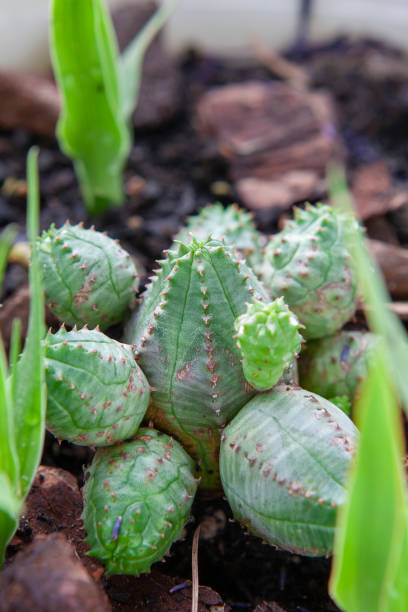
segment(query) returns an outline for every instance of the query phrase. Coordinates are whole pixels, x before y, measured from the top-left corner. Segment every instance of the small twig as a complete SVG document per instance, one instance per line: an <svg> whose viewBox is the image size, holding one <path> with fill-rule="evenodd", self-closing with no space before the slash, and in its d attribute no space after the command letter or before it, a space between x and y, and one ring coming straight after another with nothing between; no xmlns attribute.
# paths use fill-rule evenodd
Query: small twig
<svg viewBox="0 0 408 612"><path fill-rule="evenodd" d="M261 39L258 37L251 41L251 47L254 54L258 61L266 67L269 71L283 80L288 82L299 89L303 89L307 88L308 82L308 75L301 67L287 60L273 50Z"/></svg>
<svg viewBox="0 0 408 612"><path fill-rule="evenodd" d="M199 583L198 558L198 547L201 525L198 525L195 531L193 539L192 548L192 603L191 612L198 612L198 605Z"/></svg>

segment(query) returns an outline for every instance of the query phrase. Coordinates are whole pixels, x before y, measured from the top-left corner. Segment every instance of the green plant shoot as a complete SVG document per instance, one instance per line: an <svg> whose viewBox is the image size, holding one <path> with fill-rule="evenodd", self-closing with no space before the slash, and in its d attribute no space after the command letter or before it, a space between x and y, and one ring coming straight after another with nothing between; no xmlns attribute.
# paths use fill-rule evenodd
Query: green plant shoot
<svg viewBox="0 0 408 612"><path fill-rule="evenodd" d="M347 503L339 513L335 540L333 569L330 582L330 592L335 601L348 612L358 612L369 610L375 612L404 612L408 606L408 529L407 494L402 461L403 451L402 432L395 392L399 391L405 410L408 405L408 388L406 377L408 366L408 345L406 333L399 321L387 308L388 296L379 272L368 254L361 236L356 232L348 241L353 256L371 330L383 338L371 365L368 378L355 413L361 429L361 438L355 464L349 478ZM350 212L351 204L343 174L337 170L330 176L333 201Z"/></svg>
<svg viewBox="0 0 408 612"><path fill-rule="evenodd" d="M44 309L40 272L37 254L34 247L38 232L39 203L37 161L38 151L33 147L29 152L27 164L28 196L27 230L31 247L30 285L31 295L30 312L28 332L23 352L17 360L17 355L19 344L19 324L14 325L13 330L10 355L10 371L9 373L2 343L0 343L0 566L3 562L6 548L17 527L19 514L22 510L24 499L29 490L40 460L44 437L46 396L44 377L43 348L41 343L44 333L43 319Z"/></svg>
<svg viewBox="0 0 408 612"><path fill-rule="evenodd" d="M137 103L143 56L148 45L168 17L176 0L167 1L148 22L134 42L130 44L120 62L112 25L104 0L52 0L51 7L50 46L55 76L62 95L62 109L57 129L57 134L62 150L73 159L85 204L90 214L97 214L112 205L122 204L124 197L122 179L122 173L130 149L131 139L130 115Z"/></svg>
<svg viewBox="0 0 408 612"><path fill-rule="evenodd" d="M13 224L9 224L3 231L0 237L0 295L2 290L2 286L7 260L8 255L17 233L17 226Z"/></svg>

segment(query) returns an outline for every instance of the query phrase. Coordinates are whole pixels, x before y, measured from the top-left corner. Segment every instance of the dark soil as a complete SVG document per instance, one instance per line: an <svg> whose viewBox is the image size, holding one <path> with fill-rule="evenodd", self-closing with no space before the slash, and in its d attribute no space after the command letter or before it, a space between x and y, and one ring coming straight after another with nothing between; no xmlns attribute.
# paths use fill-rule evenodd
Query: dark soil
<svg viewBox="0 0 408 612"><path fill-rule="evenodd" d="M125 174L127 197L126 206L114 209L95 219L87 219L70 162L59 150L54 141L41 139L21 130L0 132L0 182L4 183L0 196L0 228L11 222L18 223L21 240L25 239L25 167L27 150L33 143L40 146L39 164L41 181L41 227L45 230L52 222L59 226L68 218L73 224L84 220L120 240L123 246L138 257L148 272L189 214L216 198L227 204L237 198L229 182L225 162L200 141L193 126L194 109L199 96L211 86L247 80L269 80L271 76L267 69L256 63L241 64L226 62L191 51L181 61L182 96L172 117L166 108L165 122L156 121L156 127L138 128ZM231 514L226 501L198 500L193 507L192 518L186 529L186 539L173 545L171 556L164 565L158 564L151 577L138 582L131 578L116 577L104 582L113 608L117 610L154 610L154 583L163 580L167 591L191 578L191 545L194 529L199 523L203 525L199 549L200 583L215 589L234 611L272 608L273 601L289 612L323 612L337 609L327 594L330 560L303 558L264 546L256 537L246 535L238 524L230 522ZM332 92L338 104L340 129L348 150L349 171L366 162L385 158L391 169L393 180L404 183L408 177L407 124L408 102L406 79L392 80L364 71L373 53L387 59L402 59L399 52L370 41L351 44L343 38L319 49L306 49L299 60L310 73L312 85L325 88ZM83 533L72 534L71 528L79 529L80 496L65 481L66 510L59 509L57 496L50 505L34 486L32 495L38 495L32 514L22 518L19 531L10 548L10 558L32 538L33 532L63 532L74 543L83 537ZM82 467L91 459L91 451L65 443L59 444L51 435L47 435L43 463L70 471L81 485ZM14 263L7 270L2 298L4 306L27 281L26 269ZM274 211L263 210L255 215L259 226L266 234L277 230L278 220ZM179 590L180 606L166 609L182 610L182 600L192 592L188 584ZM226 184L225 195L219 195L219 181ZM405 229L395 225L395 232L403 238ZM144 607L132 607L143 595ZM88 566L100 580L96 566ZM214 600L206 609L221 603Z"/></svg>

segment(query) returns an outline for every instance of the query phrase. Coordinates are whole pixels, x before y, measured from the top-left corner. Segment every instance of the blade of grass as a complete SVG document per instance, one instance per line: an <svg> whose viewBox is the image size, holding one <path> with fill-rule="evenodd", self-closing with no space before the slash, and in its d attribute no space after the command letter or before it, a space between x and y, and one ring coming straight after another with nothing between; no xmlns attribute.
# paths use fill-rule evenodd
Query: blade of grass
<svg viewBox="0 0 408 612"><path fill-rule="evenodd" d="M150 43L167 21L181 0L164 0L159 9L155 12L136 37L127 47L120 58L120 69L123 95L122 108L123 114L125 118L130 120L131 115L137 104L141 79L142 65L145 52Z"/></svg>
<svg viewBox="0 0 408 612"><path fill-rule="evenodd" d="M73 159L87 209L92 214L97 214L113 204L120 204L123 200L122 172L130 145L130 136L127 123L122 113L118 63L118 52L111 22L105 4L102 0L52 0L51 7L50 47L55 76L62 95L62 110L57 129L58 137L62 150Z"/></svg>
<svg viewBox="0 0 408 612"><path fill-rule="evenodd" d="M408 534L406 503L407 495L402 464L403 445L399 410L383 356L378 351L372 363L366 384L356 410L357 422L361 432L358 454L349 479L347 502L340 511L334 549L334 558L330 586L331 593L337 603L348 612L375 611L390 612L391 601L397 610L404 611L408 596L408 584L401 581L403 567L408 571L407 549L403 544ZM398 594L394 587L397 578L397 571L400 575Z"/></svg>
<svg viewBox="0 0 408 612"><path fill-rule="evenodd" d="M355 235L350 241L349 246L356 268L359 281L359 285L365 304L370 307L366 310L366 316L371 329L384 338L384 359L392 371L404 408L408 415L408 344L405 329L397 317L384 306L390 299L378 268L368 253L362 237ZM351 199L346 183L344 173L340 168L333 168L329 174L329 183L332 200L338 208L353 214L353 207Z"/></svg>
<svg viewBox="0 0 408 612"><path fill-rule="evenodd" d="M2 285L5 271L7 263L8 254L11 248L15 238L18 232L18 227L14 224L9 224L3 231L0 237L0 296L2 291Z"/></svg>
<svg viewBox="0 0 408 612"><path fill-rule="evenodd" d="M13 536L18 526L18 516L21 511L22 503L20 499L16 496L14 488L11 484L6 474L0 471L0 568L2 567L4 560L7 545Z"/></svg>
<svg viewBox="0 0 408 612"><path fill-rule="evenodd" d="M2 343L0 339L0 474L6 475L10 483L15 489L19 490L19 470L14 428L13 411L8 377L6 357Z"/></svg>
<svg viewBox="0 0 408 612"><path fill-rule="evenodd" d="M13 378L13 374L15 371L21 349L21 320L18 318L14 318L12 326L12 330L10 342L9 361L10 376ZM14 389L12 392L12 396L14 396Z"/></svg>
<svg viewBox="0 0 408 612"><path fill-rule="evenodd" d="M402 426L395 397L397 390L406 410L408 409L408 383L406 375L408 364L408 341L406 333L399 320L386 307L389 297L377 267L369 255L361 235L357 232L346 237L356 269L360 289L366 306L366 315L371 329L382 338L381 353L377 353L356 411L361 427L361 439L354 467L350 475L347 503L338 516L330 590L334 599L349 612L371 611L376 612L405 612L408 608L408 513L406 484L402 466ZM338 167L329 173L329 183L333 202L342 210L352 214L352 204L343 173Z"/></svg>
<svg viewBox="0 0 408 612"><path fill-rule="evenodd" d="M27 336L23 352L15 368L13 385L14 419L14 424L20 468L20 477L21 495L24 497L28 491L40 460L45 430L45 415L46 397L42 340L44 333L44 304L39 263L35 243L38 235L39 219L39 192L37 162L38 154L38 149L33 147L29 152L27 164L28 200L27 231L31 248L31 261L29 273L31 297L29 323Z"/></svg>

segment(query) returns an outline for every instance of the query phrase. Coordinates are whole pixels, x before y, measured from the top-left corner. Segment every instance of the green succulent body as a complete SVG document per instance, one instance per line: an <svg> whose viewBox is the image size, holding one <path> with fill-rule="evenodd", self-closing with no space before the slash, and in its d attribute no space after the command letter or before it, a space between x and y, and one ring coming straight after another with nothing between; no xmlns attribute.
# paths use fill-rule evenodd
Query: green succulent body
<svg viewBox="0 0 408 612"><path fill-rule="evenodd" d="M301 348L302 338L298 331L300 326L296 317L284 303L283 298L277 298L274 302L266 303L255 301L251 304L247 304L247 311L237 318L235 324L237 345L241 352L243 360L242 364L245 377L250 384L258 390L263 391L271 388L278 382L284 371L291 363Z"/></svg>
<svg viewBox="0 0 408 612"><path fill-rule="evenodd" d="M345 244L344 235L354 226L355 221L327 206L309 206L304 210L297 209L293 220L287 224L284 230L272 237L266 248L262 276L264 283L274 296L283 296L286 302L305 327L303 334L306 339L320 338L335 333L354 314L356 303L356 279L351 264L351 259Z"/></svg>
<svg viewBox="0 0 408 612"><path fill-rule="evenodd" d="M146 293L139 313L132 319L127 331L127 341L135 345L138 361L154 389L148 414L158 428L175 435L191 455L198 461L203 486L217 488L219 481L218 469L219 431L253 395L254 391L246 382L240 362L240 355L233 339L235 318L245 310L245 303L255 298L269 300L266 292L249 268L237 259L234 251L219 241L198 242L194 240L189 246L179 245L177 250L169 252L166 260L160 262L160 269Z"/></svg>
<svg viewBox="0 0 408 612"><path fill-rule="evenodd" d="M113 340L99 331L85 329L68 332L63 327L55 334L48 334L45 341L45 350L46 378L48 399L47 410L47 427L58 437L81 445L100 446L109 445L128 438L136 432L145 414L149 400L150 390L146 377L135 361L131 347Z"/></svg>
<svg viewBox="0 0 408 612"><path fill-rule="evenodd" d="M129 309L133 307L139 283L135 266L127 252L122 249L116 241L101 233L93 230L67 224L58 229L52 227L39 238L38 247L39 258L42 268L46 300L50 309L60 320L70 326L87 324L91 327L99 326L104 329L122 320Z"/></svg>
<svg viewBox="0 0 408 612"><path fill-rule="evenodd" d="M299 388L281 387L267 393L256 396L241 410L224 431L220 455L220 471L224 490L235 517L253 533L261 537L269 543L296 553L313 556L325 555L331 551L334 532L336 509L345 499L344 480L353 455L357 436L356 428L350 419L337 407L320 397Z"/></svg>
<svg viewBox="0 0 408 612"><path fill-rule="evenodd" d="M349 400L353 401L361 381L365 379L367 374L368 363L378 340L376 336L370 333L365 333L354 331L343 331L335 335L308 343L306 349L302 353L298 363L299 367L300 382L303 387L328 398L336 396L346 396Z"/></svg>
<svg viewBox="0 0 408 612"><path fill-rule="evenodd" d="M87 535L87 541L91 548L90 554L99 558L105 564L108 573L137 575L149 571L152 563L160 560L180 534L188 518L197 485L193 475L193 462L181 446L166 435L152 429L142 428L133 440L116 446L98 449L86 476L83 519Z"/></svg>
<svg viewBox="0 0 408 612"><path fill-rule="evenodd" d="M251 214L241 209L237 205L233 204L226 207L219 203L215 203L202 209L198 215L190 217L185 227L180 230L175 239L188 244L193 237L198 240L206 240L210 237L219 240L224 240L228 245L232 246L246 259L248 264L258 273L262 264L263 236L256 229Z"/></svg>

